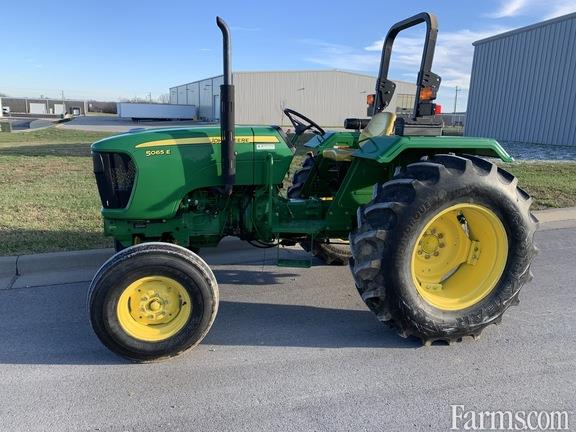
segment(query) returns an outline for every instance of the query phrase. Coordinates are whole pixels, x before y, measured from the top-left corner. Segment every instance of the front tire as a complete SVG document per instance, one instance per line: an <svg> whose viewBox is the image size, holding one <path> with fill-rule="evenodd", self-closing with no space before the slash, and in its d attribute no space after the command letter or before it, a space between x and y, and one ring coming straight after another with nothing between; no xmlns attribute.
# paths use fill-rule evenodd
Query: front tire
<svg viewBox="0 0 576 432"><path fill-rule="evenodd" d="M167 243L144 243L126 249L116 254L101 267L92 281L88 293L88 304L91 324L100 341L113 352L133 361L140 362L152 361L175 356L197 345L207 334L217 314L219 297L217 282L208 265L197 255L182 247Z"/></svg>
<svg viewBox="0 0 576 432"><path fill-rule="evenodd" d="M529 211L531 200L525 192L517 187L517 180L512 175L486 160L471 156L437 155L428 160L409 165L390 181L376 186L373 201L358 209L358 229L350 238L353 254L351 269L359 292L366 304L379 318L396 328L401 336L415 336L427 345L438 340L449 342L459 341L465 336L477 337L488 324L500 322L503 314L512 305L517 304L520 288L531 279L530 265L536 253L533 237L537 227L536 220Z"/></svg>

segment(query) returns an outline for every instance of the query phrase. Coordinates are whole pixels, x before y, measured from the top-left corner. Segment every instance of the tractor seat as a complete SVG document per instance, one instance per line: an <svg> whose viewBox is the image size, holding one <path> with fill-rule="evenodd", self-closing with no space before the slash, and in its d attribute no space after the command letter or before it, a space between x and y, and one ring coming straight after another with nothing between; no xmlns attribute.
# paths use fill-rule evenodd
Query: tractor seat
<svg viewBox="0 0 576 432"><path fill-rule="evenodd" d="M376 114L362 131L359 137L359 146L362 147L364 142L373 137L382 136L388 136L393 134L395 119L396 121L396 114L388 112L381 112ZM346 147L343 148L335 147L333 148L324 150L322 153L323 157L329 159L339 162L352 161L352 154L358 149Z"/></svg>

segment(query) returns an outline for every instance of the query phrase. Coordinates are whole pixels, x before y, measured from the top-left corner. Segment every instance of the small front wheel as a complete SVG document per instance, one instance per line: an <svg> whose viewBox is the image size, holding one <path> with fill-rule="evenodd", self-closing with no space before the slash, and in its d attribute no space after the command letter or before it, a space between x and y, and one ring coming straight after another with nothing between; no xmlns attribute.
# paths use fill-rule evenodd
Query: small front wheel
<svg viewBox="0 0 576 432"><path fill-rule="evenodd" d="M218 287L214 276L208 265L198 256L185 248L167 243L145 243L125 249L115 255L102 266L91 283L88 294L88 304L91 323L96 334L105 346L114 352L133 361L142 362L175 356L199 343L208 332L216 316L218 305Z"/></svg>

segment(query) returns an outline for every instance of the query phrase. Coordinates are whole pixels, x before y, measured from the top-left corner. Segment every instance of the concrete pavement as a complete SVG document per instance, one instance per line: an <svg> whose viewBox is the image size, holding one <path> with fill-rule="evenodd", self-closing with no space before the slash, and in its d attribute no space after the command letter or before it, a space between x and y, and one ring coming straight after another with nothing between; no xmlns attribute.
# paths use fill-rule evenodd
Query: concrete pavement
<svg viewBox="0 0 576 432"><path fill-rule="evenodd" d="M209 124L205 122L191 121L147 121L135 122L130 119L122 118L115 116L79 116L68 122L58 125L59 128L73 130L81 130L103 132L111 132L124 133L136 128L148 129L153 128L178 127L186 127L198 125Z"/></svg>
<svg viewBox="0 0 576 432"><path fill-rule="evenodd" d="M490 326L479 341L424 348L412 340L401 339L377 321L358 298L348 268L317 265L309 269L278 268L268 264L274 257L275 252L239 249L206 257L211 262L221 289L221 307L214 326L201 346L169 362L141 365L129 364L106 350L91 331L85 311L86 282L0 290L0 363L2 370L2 396L0 400L0 430L13 431L155 431L159 430L182 431L309 431L437 431L450 429L450 404L460 404L475 410L569 410L571 427L575 427L576 349L574 342L576 297L574 293L576 242L576 229L544 229L536 234L540 253L534 264L535 279L522 292L520 306L509 310L500 326Z"/></svg>

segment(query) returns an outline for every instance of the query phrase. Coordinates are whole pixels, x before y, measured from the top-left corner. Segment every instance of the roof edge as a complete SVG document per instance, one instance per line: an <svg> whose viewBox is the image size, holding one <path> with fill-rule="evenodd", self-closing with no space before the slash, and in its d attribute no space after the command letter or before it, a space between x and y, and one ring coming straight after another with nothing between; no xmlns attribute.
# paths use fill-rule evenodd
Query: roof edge
<svg viewBox="0 0 576 432"><path fill-rule="evenodd" d="M576 19L576 12L564 15L547 20L539 22L512 30L492 36L473 42L472 46L476 46L491 42L495 40L501 39L518 34L526 32L542 27L549 25L555 24L559 22L571 19Z"/></svg>
<svg viewBox="0 0 576 432"><path fill-rule="evenodd" d="M320 69L316 70L271 70L249 71L234 71L232 74L234 75L264 73L334 73L334 72L369 78L376 79L376 75L371 75L363 73L349 71L338 69ZM168 88L172 90L180 87L198 83L204 81L211 80L222 77L223 75L218 75L197 80L176 85ZM411 84L416 84L409 81L395 79L391 79L396 83Z"/></svg>

